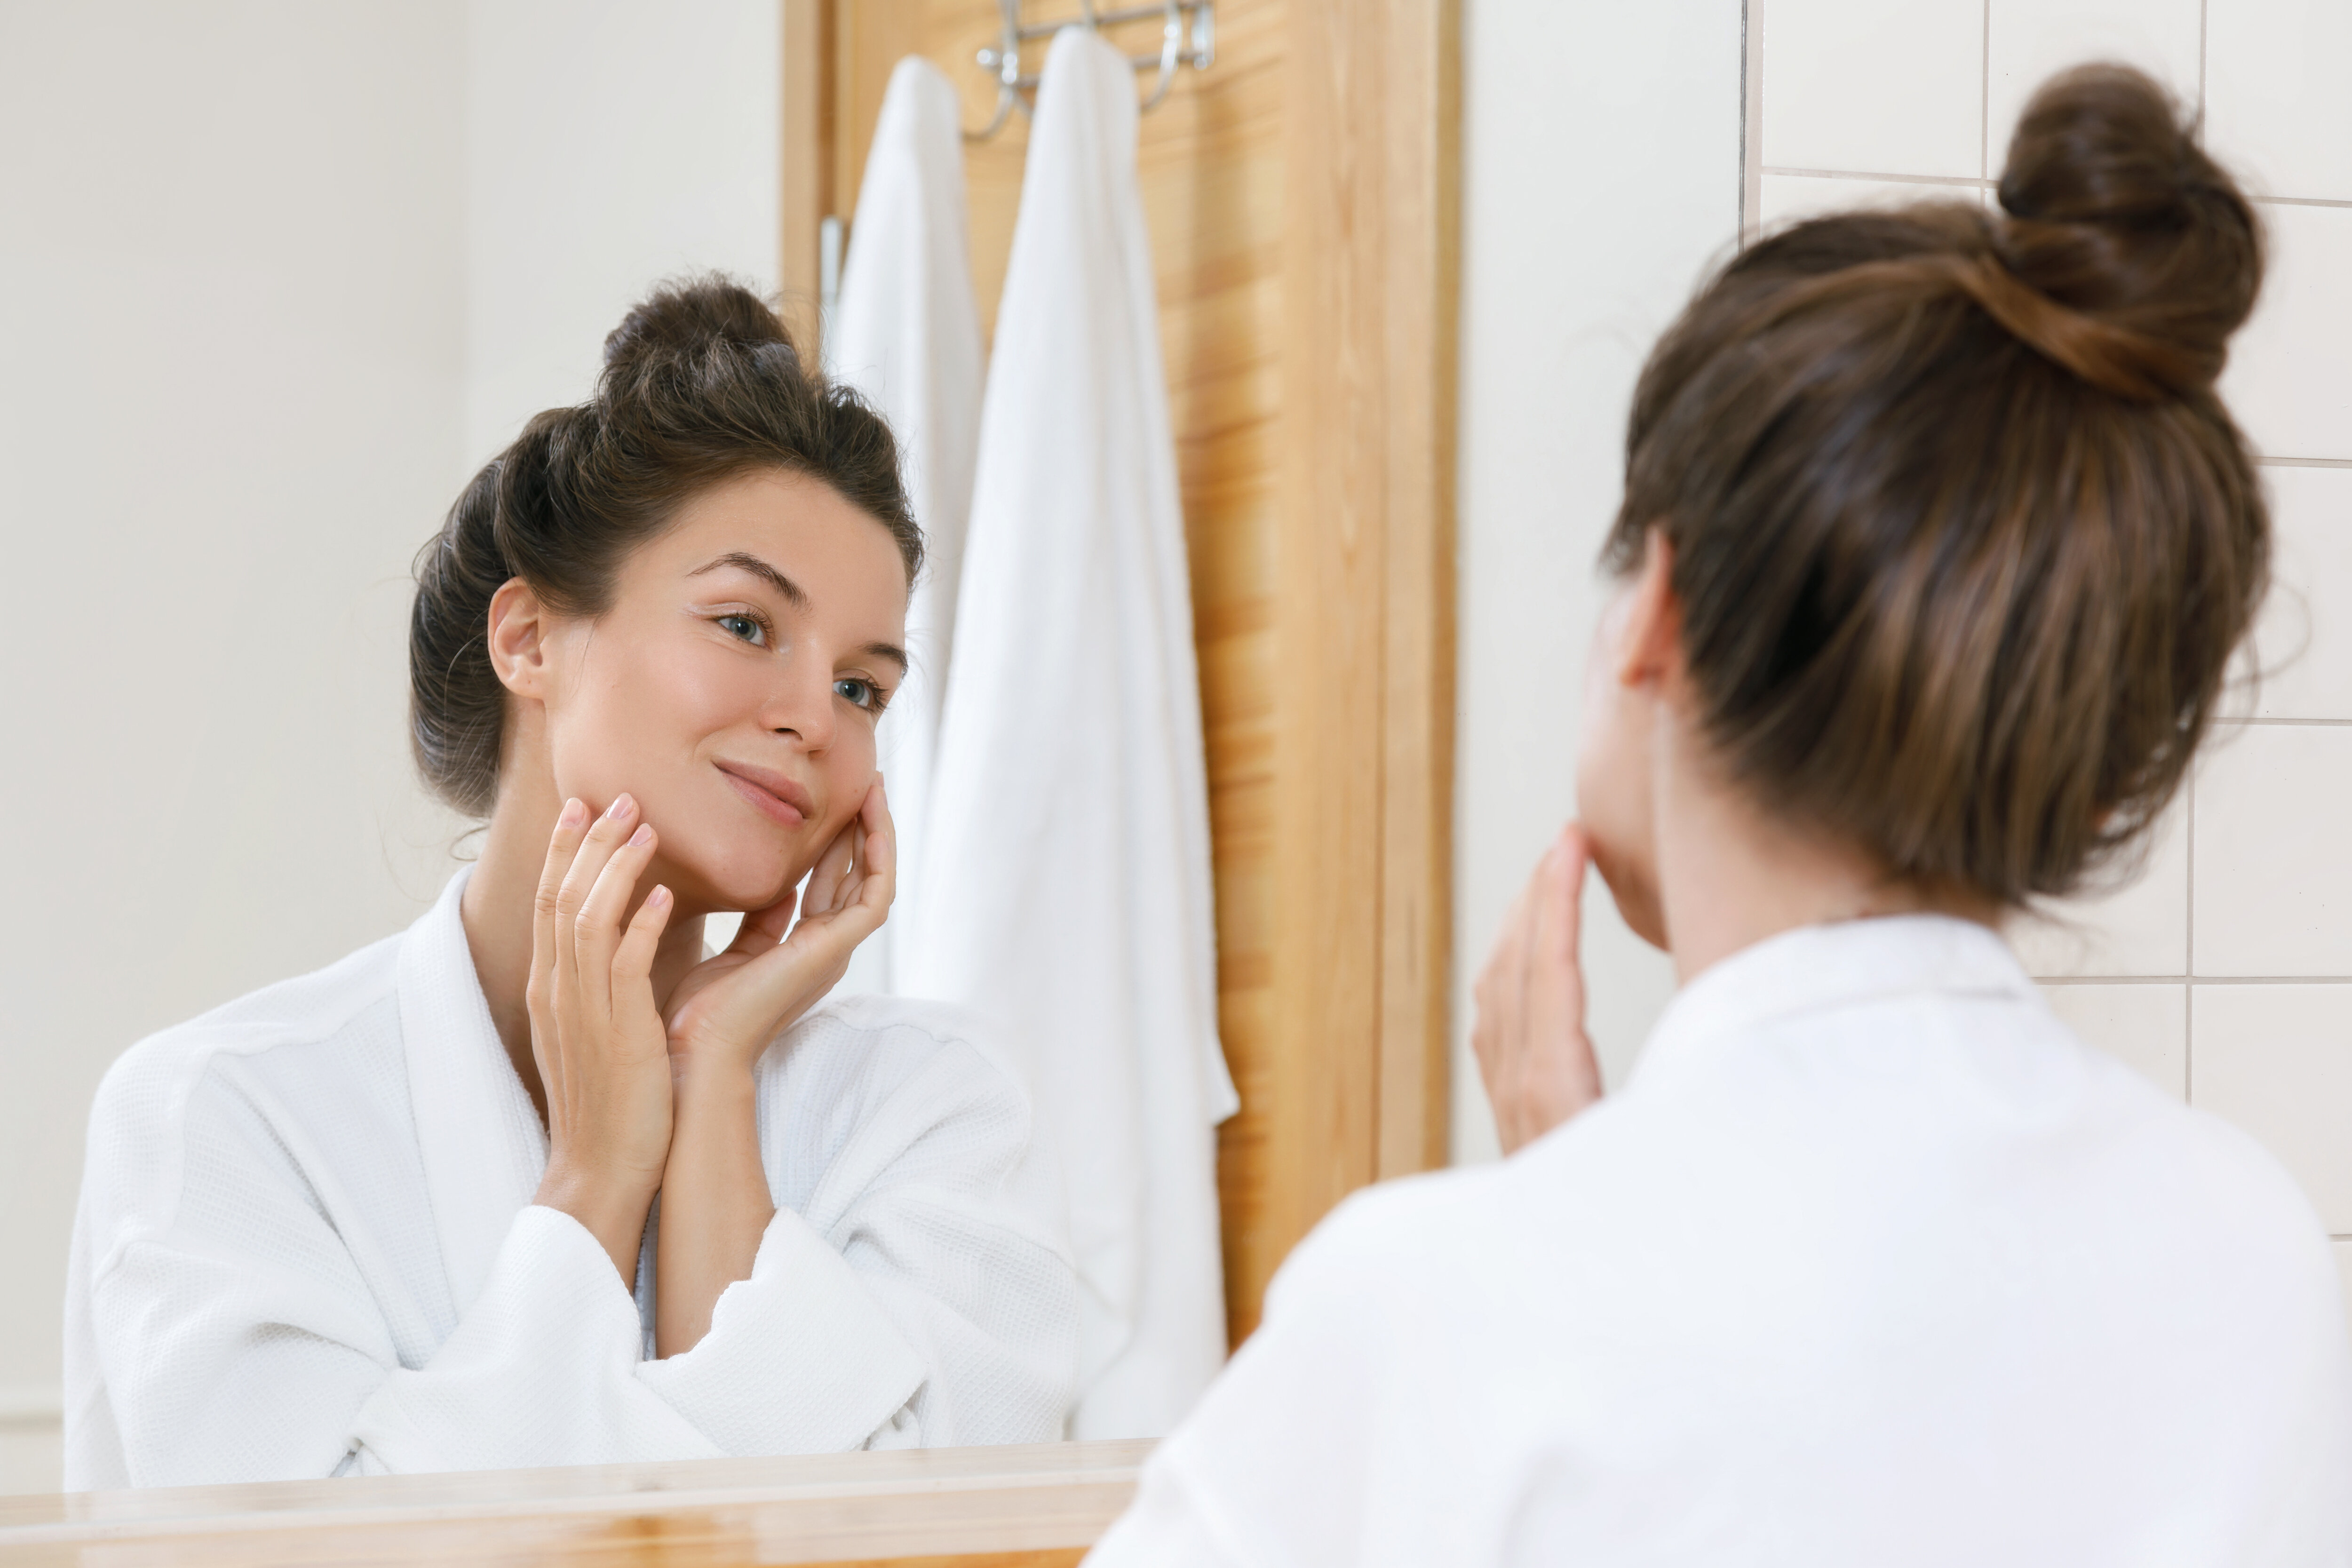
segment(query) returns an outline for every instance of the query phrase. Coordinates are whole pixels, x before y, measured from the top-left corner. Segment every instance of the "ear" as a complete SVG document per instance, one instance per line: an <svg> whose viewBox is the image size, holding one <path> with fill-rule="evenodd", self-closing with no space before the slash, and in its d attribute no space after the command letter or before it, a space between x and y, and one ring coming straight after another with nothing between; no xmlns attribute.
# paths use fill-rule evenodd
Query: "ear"
<svg viewBox="0 0 2352 1568"><path fill-rule="evenodd" d="M1617 680L1625 687L1660 686L1673 682L1682 675L1684 659L1682 641L1683 608L1672 584L1675 549L1662 528L1654 524L1646 531L1643 559L1624 598L1613 651Z"/></svg>
<svg viewBox="0 0 2352 1568"><path fill-rule="evenodd" d="M488 608L486 642L492 665L504 687L513 695L545 701L551 671L550 653L551 616L534 589L520 576L508 580L495 594Z"/></svg>

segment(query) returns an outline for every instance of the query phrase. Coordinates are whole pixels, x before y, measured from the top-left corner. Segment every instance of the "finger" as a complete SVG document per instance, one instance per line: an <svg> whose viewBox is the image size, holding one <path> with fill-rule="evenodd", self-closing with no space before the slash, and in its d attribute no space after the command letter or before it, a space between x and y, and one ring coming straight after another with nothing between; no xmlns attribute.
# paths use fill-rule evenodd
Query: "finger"
<svg viewBox="0 0 2352 1568"><path fill-rule="evenodd" d="M1572 905L1572 876L1564 839L1547 854L1540 868L1528 949L1524 1009L1528 1048L1539 1053L1558 1052L1580 1027L1574 939L1577 913Z"/></svg>
<svg viewBox="0 0 2352 1568"><path fill-rule="evenodd" d="M657 884L649 891L623 934L613 955L611 969L616 990L626 986L634 995L635 989L649 984L651 968L675 901L667 887Z"/></svg>
<svg viewBox="0 0 2352 1568"><path fill-rule="evenodd" d="M865 831L863 858L866 875L859 894L860 901L876 906L886 912L895 900L897 873L895 827L881 780L878 775L862 807L859 821Z"/></svg>
<svg viewBox="0 0 2352 1568"><path fill-rule="evenodd" d="M746 912L734 939L726 951L730 952L753 954L773 947L781 942L791 927L801 902L801 888L788 888L781 899L761 910Z"/></svg>
<svg viewBox="0 0 2352 1568"><path fill-rule="evenodd" d="M560 1101L562 1073L552 1005L559 967L556 933L559 925L558 902L561 888L586 829L588 812L583 803L575 798L566 800L551 837L550 847L534 896L532 963L525 997L531 1022L533 1049L551 1110Z"/></svg>
<svg viewBox="0 0 2352 1568"><path fill-rule="evenodd" d="M828 844L808 879L801 905L803 914L829 913L834 910L841 884L849 872L854 855L856 824L855 820L844 826Z"/></svg>
<svg viewBox="0 0 2352 1568"><path fill-rule="evenodd" d="M650 984L650 973L669 918L675 909L675 899L667 887L658 885L650 889L624 931L613 955L610 971L614 1011L613 1018L615 1044L668 1054L667 1032Z"/></svg>
<svg viewBox="0 0 2352 1568"><path fill-rule="evenodd" d="M1515 995L1518 984L1519 965L1517 950L1529 890L1523 887L1506 914L1474 991L1476 1011L1472 1043L1491 1098L1496 1088L1496 1080L1506 1042L1507 1019L1516 1016Z"/></svg>
<svg viewBox="0 0 2352 1568"><path fill-rule="evenodd" d="M574 1020L592 1016L583 1012L582 974L577 951L576 921L599 873L633 826L636 807L632 796L625 793L615 798L602 816L590 826L565 876L557 898L556 953L554 1004L559 1033Z"/></svg>
<svg viewBox="0 0 2352 1568"><path fill-rule="evenodd" d="M1497 942L1494 963L1496 971L1496 1042L1503 1067L1509 1068L1509 1059L1523 1047L1523 1022L1526 982L1526 956L1541 870L1540 862L1534 876L1523 886Z"/></svg>
<svg viewBox="0 0 2352 1568"><path fill-rule="evenodd" d="M567 800L558 818L534 897L532 973L535 977L545 975L551 981L557 963L556 940L561 890L583 837L588 811L583 803L575 798Z"/></svg>
<svg viewBox="0 0 2352 1568"><path fill-rule="evenodd" d="M640 878L656 853L658 837L649 823L640 823L631 837L615 850L598 877L574 922L575 943L584 1002L598 1016L610 1016L614 955L622 939L622 929Z"/></svg>

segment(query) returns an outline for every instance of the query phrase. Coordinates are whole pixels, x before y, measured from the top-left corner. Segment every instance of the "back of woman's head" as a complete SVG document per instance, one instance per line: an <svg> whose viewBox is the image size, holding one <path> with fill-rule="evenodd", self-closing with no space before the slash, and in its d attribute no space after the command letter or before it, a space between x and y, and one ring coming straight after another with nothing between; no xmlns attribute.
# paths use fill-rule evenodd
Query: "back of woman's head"
<svg viewBox="0 0 2352 1568"><path fill-rule="evenodd" d="M617 571L629 552L661 531L687 500L727 479L766 468L792 471L825 483L893 534L911 584L920 565L923 545L902 488L895 443L885 422L851 391L833 385L803 365L777 315L750 292L719 277L666 285L635 308L605 340L604 371L589 403L542 412L470 482L417 560L410 645L412 748L428 784L458 810L483 816L496 800L506 703L485 639L490 599L506 582L520 577L556 611L592 617L607 608Z"/></svg>
<svg viewBox="0 0 2352 1568"><path fill-rule="evenodd" d="M1669 542L1687 668L1707 747L1730 781L1773 812L1859 845L1896 878L2011 906L2068 890L2160 813L2179 785L2267 583L2268 521L2249 449L2213 389L2231 334L2251 311L2262 271L2262 237L2252 208L2148 79L2120 68L2096 66L2053 79L2023 114L2000 185L2000 214L1958 203L1819 218L1763 239L1717 276L1654 352L1636 393L1629 436L1626 497L1605 554L1619 571L1637 563L1653 527Z"/></svg>

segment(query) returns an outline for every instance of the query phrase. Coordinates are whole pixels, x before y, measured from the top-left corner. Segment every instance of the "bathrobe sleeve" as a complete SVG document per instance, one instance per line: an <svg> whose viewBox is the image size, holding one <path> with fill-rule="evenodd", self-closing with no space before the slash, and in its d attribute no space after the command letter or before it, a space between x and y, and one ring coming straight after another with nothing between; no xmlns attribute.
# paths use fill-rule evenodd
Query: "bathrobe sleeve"
<svg viewBox="0 0 2352 1568"><path fill-rule="evenodd" d="M395 1321L425 1310L415 1283L438 1259L386 1256L387 1235L350 1220L356 1210L301 1151L305 1129L227 1062L216 1058L192 1084L175 1114L168 1098L100 1094L78 1241L88 1269L88 1324L103 1406L84 1420L113 1431L126 1484L154 1485L715 1456L724 1451L637 1376L643 1336L635 1305L600 1246L578 1223L552 1210L529 1206L516 1215L483 1289L422 1366L402 1365Z"/></svg>
<svg viewBox="0 0 2352 1568"><path fill-rule="evenodd" d="M971 1042L901 1027L824 1040L823 1023L802 1048L855 1071L880 1068L853 1137L825 1162L824 1174L798 1210L782 1192L750 1279L730 1287L716 1304L710 1333L693 1351L642 1368L642 1378L731 1453L803 1452L871 1447L940 1447L1059 1440L1076 1380L1076 1281L1058 1225L1059 1181L1034 1142L1030 1103L1017 1079ZM779 1076L763 1081L763 1160L777 1185L793 1168L799 1129L782 1103L811 1087ZM919 1036L913 1069L899 1077L887 1064L910 1034Z"/></svg>
<svg viewBox="0 0 2352 1568"><path fill-rule="evenodd" d="M639 1310L595 1239L567 1215L532 1205L516 1215L480 1290L422 1365L403 1365L394 1319L416 1311L414 1281L438 1259L383 1256L384 1237L337 1220L351 1208L318 1178L328 1163L299 1152L301 1124L220 1060L190 1088L180 1114L104 1094L93 1120L93 1159L78 1237L103 1408L85 1423L112 1429L128 1484L148 1485L840 1450L866 1445L986 1440L998 1429L1056 1437L1068 1391L1076 1310L1066 1262L1002 1180L1024 1161L1026 1112L946 1054L897 1090L827 1168L818 1195L835 1210L824 1230L781 1206L747 1279L723 1293L704 1342L669 1362L647 1362Z"/></svg>

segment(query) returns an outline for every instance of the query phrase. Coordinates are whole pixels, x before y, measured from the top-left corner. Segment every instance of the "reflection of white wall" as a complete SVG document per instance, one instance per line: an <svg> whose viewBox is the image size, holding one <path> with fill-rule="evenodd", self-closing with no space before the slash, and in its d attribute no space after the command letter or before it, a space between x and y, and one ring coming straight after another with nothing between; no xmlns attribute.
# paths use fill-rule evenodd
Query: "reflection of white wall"
<svg viewBox="0 0 2352 1568"><path fill-rule="evenodd" d="M1740 183L1740 0L1672 0L1616 7L1466 0L1464 22L1464 179L1459 516L1461 555L1456 838L1454 1158L1489 1158L1496 1149L1490 1114L1466 1047L1473 984L1504 914L1552 833L1574 812L1573 769L1584 659L1601 592L1592 564L1621 494L1623 428L1633 380L1651 343L1737 237ZM1596 877L1586 901L1592 1027L1612 1082L1619 1081L1672 984L1666 963L1622 927Z"/></svg>
<svg viewBox="0 0 2352 1568"><path fill-rule="evenodd" d="M766 0L473 0L467 5L467 159L466 454L477 463L495 454L534 412L586 396L600 363L601 340L650 281L692 268L719 268L768 292L777 286L781 208L781 6Z"/></svg>
<svg viewBox="0 0 2352 1568"><path fill-rule="evenodd" d="M603 335L651 279L691 265L721 266L772 288L778 215L779 34L774 0L361 0L194 6L158 0L0 8L0 732L11 737L0 799L14 856L0 906L0 1247L11 1268L0 1311L0 1493L56 1486L59 1318L65 1250L89 1093L108 1063L141 1035L401 929L446 878L454 824L415 784L404 733L407 566L470 470L537 408L586 395Z"/></svg>
<svg viewBox="0 0 2352 1568"><path fill-rule="evenodd" d="M139 1036L395 931L438 883L446 826L411 783L404 732L406 566L459 480L462 323L461 7L452 2L193 6L164 0L0 10L0 727L10 760L0 784L11 848L0 916L0 1489L54 1486L63 1265L89 1097L104 1067Z"/></svg>

